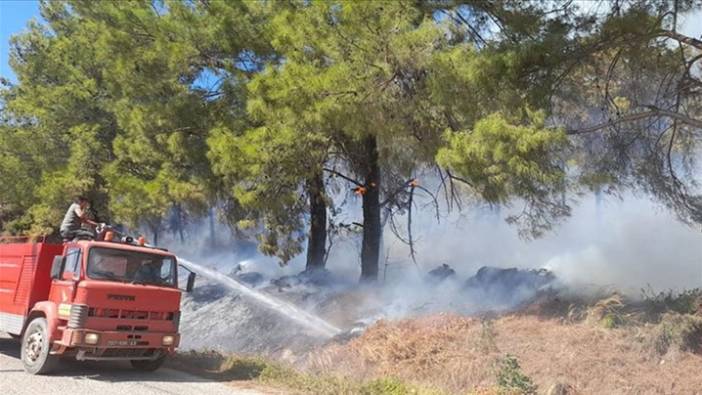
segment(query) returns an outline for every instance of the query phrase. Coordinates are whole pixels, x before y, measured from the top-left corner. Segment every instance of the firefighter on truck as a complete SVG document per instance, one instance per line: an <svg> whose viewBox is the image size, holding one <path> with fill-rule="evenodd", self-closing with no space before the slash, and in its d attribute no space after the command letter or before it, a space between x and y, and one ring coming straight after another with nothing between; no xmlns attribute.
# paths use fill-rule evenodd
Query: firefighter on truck
<svg viewBox="0 0 702 395"><path fill-rule="evenodd" d="M89 200L83 196L79 196L74 199L74 203L68 209L60 226L60 234L64 241L70 241L76 239L86 239L95 238L95 233L94 229L100 225L104 226L104 224L99 224L88 217L88 210L90 207ZM86 225L92 227L92 229L87 229L83 226Z"/></svg>

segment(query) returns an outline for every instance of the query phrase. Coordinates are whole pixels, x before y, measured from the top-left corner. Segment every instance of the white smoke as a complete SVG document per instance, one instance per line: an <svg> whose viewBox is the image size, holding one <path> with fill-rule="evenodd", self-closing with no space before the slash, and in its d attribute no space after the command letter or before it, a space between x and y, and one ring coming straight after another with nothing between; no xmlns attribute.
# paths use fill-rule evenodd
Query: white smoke
<svg viewBox="0 0 702 395"><path fill-rule="evenodd" d="M496 210L467 206L460 212L454 211L448 214L443 206L441 222L437 222L434 209L428 205L413 211L413 226L417 265L411 260L408 247L385 226L380 265L380 278L390 283L408 282L415 291L417 282L428 271L444 263L456 270L458 279L464 281L483 266L530 268L546 268L554 272L561 281L573 287L588 286L610 286L634 295L649 285L655 290L681 290L702 286L702 230L685 225L678 221L671 212L646 198L626 194L622 198L586 196L574 205L573 215L541 238L527 241L520 238L516 228L503 220L510 213L509 209ZM304 270L304 252L282 268L274 258L262 256L252 244L246 245L235 239L225 224L216 224L217 249L210 246L211 238L207 221L190 225L186 232L186 243L181 243L178 237L164 235L162 244L182 256L208 264L227 274L235 270L260 272L268 279L297 273ZM360 276L360 234L336 237L326 267L340 277L354 281ZM360 198L348 201L341 223L361 222ZM397 221L401 231L405 231L405 218ZM428 202L426 197L418 196L419 207Z"/></svg>
<svg viewBox="0 0 702 395"><path fill-rule="evenodd" d="M415 226L417 259L426 270L444 263L451 265L464 279L483 266L530 268L546 268L554 272L561 281L574 286L589 285L612 286L634 294L649 285L656 290L679 290L702 286L702 230L682 224L667 210L643 198L627 195L622 198L608 197L598 200L594 196L586 197L575 206L571 217L541 238L529 241L520 239L515 228L504 222L505 210L501 213L479 210L461 214L455 213L438 224L430 212L416 213L413 219ZM391 257L403 258L409 264L407 247L386 234L386 243L391 246Z"/></svg>

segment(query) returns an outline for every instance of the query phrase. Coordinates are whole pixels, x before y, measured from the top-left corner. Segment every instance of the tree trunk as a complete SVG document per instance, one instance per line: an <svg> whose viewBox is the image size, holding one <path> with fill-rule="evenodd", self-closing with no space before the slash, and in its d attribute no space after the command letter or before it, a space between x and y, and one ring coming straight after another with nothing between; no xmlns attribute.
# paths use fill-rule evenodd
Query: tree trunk
<svg viewBox="0 0 702 395"><path fill-rule="evenodd" d="M365 147L367 162L367 173L365 181L365 186L366 190L363 196L363 233L361 259L361 281L376 281L378 276L378 272L380 245L382 235L380 201L380 173L379 162L376 137L370 135L365 142Z"/></svg>
<svg viewBox="0 0 702 395"><path fill-rule="evenodd" d="M312 179L308 180L308 190L310 202L310 232L308 240L306 268L308 271L322 269L325 264L324 259L326 250L327 224L327 209L324 197L324 185L323 174L320 172L314 175Z"/></svg>
<svg viewBox="0 0 702 395"><path fill-rule="evenodd" d="M153 237L152 241L154 246L158 245L160 231L162 226L162 219L160 218L154 218L146 221L146 224L151 231L153 235Z"/></svg>
<svg viewBox="0 0 702 395"><path fill-rule="evenodd" d="M175 204L174 209L176 218L175 219L175 226L174 233L177 232L181 243L185 243L183 229L184 223L183 219L184 213L180 204Z"/></svg>
<svg viewBox="0 0 702 395"><path fill-rule="evenodd" d="M215 208L211 207L209 211L208 218L209 216L209 228L210 238L209 242L211 247L213 247L216 245L215 224Z"/></svg>

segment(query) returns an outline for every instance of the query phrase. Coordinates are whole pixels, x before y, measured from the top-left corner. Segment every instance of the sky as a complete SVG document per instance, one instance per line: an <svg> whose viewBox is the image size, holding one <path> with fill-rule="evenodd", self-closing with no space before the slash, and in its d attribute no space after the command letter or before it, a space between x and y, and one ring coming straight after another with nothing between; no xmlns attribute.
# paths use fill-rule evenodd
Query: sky
<svg viewBox="0 0 702 395"><path fill-rule="evenodd" d="M39 2L34 0L0 0L0 76L9 79L13 82L16 82L15 76L9 66L9 43L11 35L22 31L26 26L28 21L33 18L40 18L39 11Z"/></svg>

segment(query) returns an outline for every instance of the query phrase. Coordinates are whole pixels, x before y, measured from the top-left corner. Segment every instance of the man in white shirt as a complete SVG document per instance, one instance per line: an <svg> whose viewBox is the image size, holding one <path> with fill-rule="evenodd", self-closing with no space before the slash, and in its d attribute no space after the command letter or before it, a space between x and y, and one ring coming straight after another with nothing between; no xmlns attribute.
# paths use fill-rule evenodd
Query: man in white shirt
<svg viewBox="0 0 702 395"><path fill-rule="evenodd" d="M69 208L64 218L60 227L60 234L63 239L67 241L73 240L77 238L95 238L95 232L91 229L82 228L83 224L86 224L94 228L100 224L88 218L87 211L89 206L89 202L87 198L83 196L79 196L74 199L74 203Z"/></svg>

